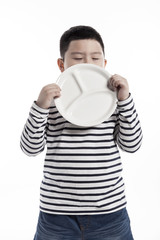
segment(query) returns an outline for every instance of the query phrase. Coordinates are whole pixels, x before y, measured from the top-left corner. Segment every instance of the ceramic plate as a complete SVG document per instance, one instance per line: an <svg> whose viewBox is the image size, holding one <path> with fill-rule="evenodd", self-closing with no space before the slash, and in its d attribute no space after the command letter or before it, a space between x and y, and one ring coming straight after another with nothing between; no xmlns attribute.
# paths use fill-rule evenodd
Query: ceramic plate
<svg viewBox="0 0 160 240"><path fill-rule="evenodd" d="M113 113L115 111L117 99L116 97L116 93L110 90L107 86L108 80L111 76L107 71L100 67L93 64L77 64L70 67L63 72L59 77L56 83L60 86L61 90L61 97L55 99L55 103L58 110L63 117L68 121L75 125L88 127L97 125L108 119Z"/></svg>

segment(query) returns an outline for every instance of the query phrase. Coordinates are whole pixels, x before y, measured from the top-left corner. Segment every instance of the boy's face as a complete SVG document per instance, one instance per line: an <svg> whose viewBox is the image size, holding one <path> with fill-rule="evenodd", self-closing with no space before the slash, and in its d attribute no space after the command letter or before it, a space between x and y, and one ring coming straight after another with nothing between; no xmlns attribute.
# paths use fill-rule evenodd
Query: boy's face
<svg viewBox="0 0 160 240"><path fill-rule="evenodd" d="M106 66L108 60L104 59L104 55L102 49L102 48L99 42L95 40L91 39L84 39L82 40L74 40L70 42L68 49L65 54L64 61L62 59L58 59L58 65L60 69L61 73L62 72L73 65L83 63L94 64L99 66L103 68Z"/></svg>

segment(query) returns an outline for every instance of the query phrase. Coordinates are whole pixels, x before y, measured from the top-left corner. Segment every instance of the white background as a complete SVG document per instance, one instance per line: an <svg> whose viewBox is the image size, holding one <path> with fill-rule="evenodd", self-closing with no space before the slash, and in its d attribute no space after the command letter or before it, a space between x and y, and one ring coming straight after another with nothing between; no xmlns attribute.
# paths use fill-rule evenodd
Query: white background
<svg viewBox="0 0 160 240"><path fill-rule="evenodd" d="M0 0L0 115L0 142L1 149L0 160L0 240L32 240L35 233L39 210L39 189L43 174L43 163L45 152L36 157L28 157L21 152L19 145L20 136L28 115L31 104L37 98L41 88L45 85L56 81L60 73L56 62L59 55L59 40L64 31L75 25L90 25L100 32L104 41L108 63L106 69L111 73L117 73L128 79L130 90L134 99L141 123L144 137L141 149L136 154L121 153L124 170L123 174L126 185L126 192L128 203L128 208L135 240L160 240L160 172L159 155L160 143L159 139L160 131L159 115L160 105L159 95L160 81L159 69L160 63L160 1L152 0L148 1L138 0L87 0L76 1L72 0L62 0L58 1L50 0Z"/></svg>

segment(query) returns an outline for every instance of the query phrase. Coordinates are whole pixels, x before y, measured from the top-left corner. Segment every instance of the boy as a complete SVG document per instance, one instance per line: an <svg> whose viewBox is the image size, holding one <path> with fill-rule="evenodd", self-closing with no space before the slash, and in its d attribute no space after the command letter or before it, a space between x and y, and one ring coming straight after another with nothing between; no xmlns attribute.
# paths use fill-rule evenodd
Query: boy
<svg viewBox="0 0 160 240"><path fill-rule="evenodd" d="M118 75L113 75L109 81L109 88L117 92L117 109L111 117L102 123L94 127L84 128L76 126L66 121L57 110L54 103L54 98L60 97L61 93L60 87L53 83L46 86L42 89L36 102L34 102L31 108L29 117L24 128L21 138L21 148L28 156L35 156L44 150L45 144L47 144L47 150L44 167L44 177L41 184L40 195L40 211L36 234L34 240L58 240L62 239L67 240L78 240L82 239L89 240L129 240L133 239L130 226L130 221L127 213L123 179L121 175L122 169L120 155L117 145L123 150L131 153L137 151L141 145L142 135L141 128L129 89L127 80ZM94 29L87 26L77 26L71 28L64 33L60 40L60 48L61 58L58 59L58 65L61 72L65 71L70 66L81 63L86 63L95 64L103 68L107 65L107 61L105 57L104 45L100 34Z"/></svg>

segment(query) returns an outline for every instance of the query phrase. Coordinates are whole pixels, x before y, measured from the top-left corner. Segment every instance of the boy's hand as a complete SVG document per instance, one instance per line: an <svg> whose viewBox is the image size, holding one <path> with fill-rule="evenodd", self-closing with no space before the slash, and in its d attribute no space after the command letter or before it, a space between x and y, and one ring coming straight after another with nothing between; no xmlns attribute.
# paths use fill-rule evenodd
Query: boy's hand
<svg viewBox="0 0 160 240"><path fill-rule="evenodd" d="M116 74L112 76L111 77L108 82L108 87L113 91L117 91L117 97L119 101L122 101L128 98L129 96L129 86L127 80L119 75Z"/></svg>
<svg viewBox="0 0 160 240"><path fill-rule="evenodd" d="M49 108L53 99L53 98L58 97L60 97L60 91L61 91L60 87L56 84L52 83L54 84L50 84L42 88L42 89L36 102L37 105L42 108L47 109Z"/></svg>

